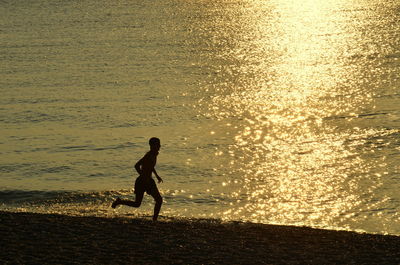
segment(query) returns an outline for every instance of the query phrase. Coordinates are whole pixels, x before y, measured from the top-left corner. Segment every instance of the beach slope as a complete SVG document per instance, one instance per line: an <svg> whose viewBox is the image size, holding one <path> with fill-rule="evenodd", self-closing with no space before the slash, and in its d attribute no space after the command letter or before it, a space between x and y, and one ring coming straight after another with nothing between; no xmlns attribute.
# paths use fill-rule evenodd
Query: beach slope
<svg viewBox="0 0 400 265"><path fill-rule="evenodd" d="M90 217L77 217L60 215L0 212L0 264L177 264L400 264L400 237L315 229L300 227L282 226L234 222L222 223L216 220L180 219L162 219L157 224L147 219L108 218Z"/></svg>

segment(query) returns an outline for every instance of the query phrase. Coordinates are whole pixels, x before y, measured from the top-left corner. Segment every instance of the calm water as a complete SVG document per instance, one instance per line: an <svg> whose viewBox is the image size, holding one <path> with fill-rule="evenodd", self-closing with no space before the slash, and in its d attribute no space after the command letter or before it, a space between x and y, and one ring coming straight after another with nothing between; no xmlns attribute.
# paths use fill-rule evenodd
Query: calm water
<svg viewBox="0 0 400 265"><path fill-rule="evenodd" d="M108 207L115 196L131 198L134 178L133 164L148 150L147 138L157 135L163 141L157 168L164 181L159 187L166 200L161 215L224 219L367 231L400 235L400 3L396 1L302 0L228 0L224 1L164 0L113 1L93 0L3 0L0 7L0 210L54 212L75 215L126 216L151 215L153 203L149 196L145 197L145 205L139 210L121 206L115 212Z"/></svg>

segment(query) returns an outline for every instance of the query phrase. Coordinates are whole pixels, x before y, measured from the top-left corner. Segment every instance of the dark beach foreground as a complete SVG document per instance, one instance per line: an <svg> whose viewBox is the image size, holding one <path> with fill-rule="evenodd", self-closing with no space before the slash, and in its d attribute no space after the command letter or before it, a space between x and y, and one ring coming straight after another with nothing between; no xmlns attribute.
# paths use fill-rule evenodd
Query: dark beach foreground
<svg viewBox="0 0 400 265"><path fill-rule="evenodd" d="M0 212L0 264L7 264L400 264L400 237L325 230L297 227L242 223L223 223L213 220L162 219L157 224L147 219L106 218L90 217L76 217L60 215Z"/></svg>

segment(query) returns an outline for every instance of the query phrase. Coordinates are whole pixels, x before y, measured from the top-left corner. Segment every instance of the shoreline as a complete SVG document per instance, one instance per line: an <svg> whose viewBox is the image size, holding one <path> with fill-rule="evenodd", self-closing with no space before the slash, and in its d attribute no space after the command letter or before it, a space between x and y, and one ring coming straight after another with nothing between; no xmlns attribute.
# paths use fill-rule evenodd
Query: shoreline
<svg viewBox="0 0 400 265"><path fill-rule="evenodd" d="M339 231L300 227L234 222L219 222L218 220L161 218L157 224L145 218L126 218L80 217L52 214L0 212L0 244L2 248L0 259L2 264L127 264L340 264L400 264L400 236L370 234L345 231Z"/></svg>

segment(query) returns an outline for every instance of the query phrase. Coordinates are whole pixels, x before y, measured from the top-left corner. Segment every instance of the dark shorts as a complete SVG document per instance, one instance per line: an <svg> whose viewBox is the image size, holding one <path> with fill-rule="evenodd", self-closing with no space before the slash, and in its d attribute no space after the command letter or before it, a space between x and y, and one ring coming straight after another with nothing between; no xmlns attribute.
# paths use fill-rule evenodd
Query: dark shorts
<svg viewBox="0 0 400 265"><path fill-rule="evenodd" d="M150 195L153 194L155 194L156 191L158 191L155 181L150 177L143 177L139 176L136 180L134 190L135 188L135 194L142 194L145 192Z"/></svg>

